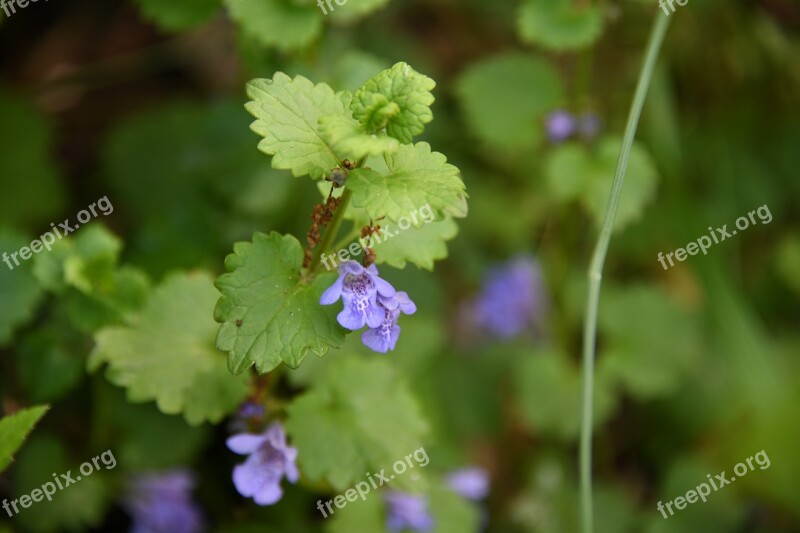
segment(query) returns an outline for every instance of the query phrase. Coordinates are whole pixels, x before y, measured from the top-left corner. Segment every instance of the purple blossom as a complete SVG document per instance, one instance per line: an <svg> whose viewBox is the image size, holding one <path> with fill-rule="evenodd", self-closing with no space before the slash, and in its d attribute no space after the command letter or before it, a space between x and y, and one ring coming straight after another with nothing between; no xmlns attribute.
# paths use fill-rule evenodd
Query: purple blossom
<svg viewBox="0 0 800 533"><path fill-rule="evenodd" d="M446 484L454 491L463 497L470 500L477 501L486 497L489 492L489 476L486 470L478 467L473 467L456 470L452 472L445 477Z"/></svg>
<svg viewBox="0 0 800 533"><path fill-rule="evenodd" d="M325 305L333 304L341 297L344 303L344 307L337 317L338 322L345 328L355 331L367 325L372 328L378 328L385 321L385 312L378 306L377 299L378 295L387 298L393 297L396 291L389 283L379 277L377 268L374 264L365 268L355 261L351 260L340 264L339 271L339 276L332 286L323 293L320 299L320 304Z"/></svg>
<svg viewBox="0 0 800 533"><path fill-rule="evenodd" d="M480 292L470 309L471 320L479 327L498 337L506 339L511 338L538 324L542 317L546 304L541 270L537 262L531 256L519 256L502 265L491 269L487 274Z"/></svg>
<svg viewBox="0 0 800 533"><path fill-rule="evenodd" d="M394 349L401 330L397 323L397 321L401 313L412 315L416 310L416 305L411 301L406 292L400 291L390 298L379 296L378 300L378 304L384 313L384 318L381 324L377 327L372 327L362 334L362 343L375 352L384 353Z"/></svg>
<svg viewBox="0 0 800 533"><path fill-rule="evenodd" d="M196 533L203 530L203 521L200 509L192 500L191 492L195 484L192 474L188 470L174 469L165 472L140 474L130 480L122 505L129 513L133 519L132 533L170 533L178 531L186 533Z"/></svg>
<svg viewBox="0 0 800 533"><path fill-rule="evenodd" d="M545 127L548 137L551 142L556 144L565 141L575 134L578 125L574 116L566 110L555 110L547 115L545 122Z"/></svg>
<svg viewBox="0 0 800 533"><path fill-rule="evenodd" d="M244 434L232 436L227 441L228 448L235 453L249 456L245 462L236 466L233 471L233 479L236 489L242 496L252 497L258 505L270 505L279 501L283 494L280 484L283 475L294 484L300 476L295 464L297 449L287 445L285 432L282 426L276 421L262 435Z"/></svg>
<svg viewBox="0 0 800 533"><path fill-rule="evenodd" d="M406 530L410 530L422 533L428 532L432 530L434 525L434 521L428 509L428 502L425 496L411 494L395 491L388 491L384 494L384 498L388 505L387 516L387 526L391 532L396 533Z"/></svg>

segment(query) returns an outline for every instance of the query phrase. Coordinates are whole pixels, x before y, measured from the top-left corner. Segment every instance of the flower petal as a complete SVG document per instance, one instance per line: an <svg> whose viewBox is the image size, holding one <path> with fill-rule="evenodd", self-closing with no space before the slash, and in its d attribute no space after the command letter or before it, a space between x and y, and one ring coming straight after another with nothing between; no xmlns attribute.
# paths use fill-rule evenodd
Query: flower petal
<svg viewBox="0 0 800 533"><path fill-rule="evenodd" d="M257 450L266 440L265 435L239 434L231 437L227 439L226 444L230 450L237 454L246 455L251 454Z"/></svg>
<svg viewBox="0 0 800 533"><path fill-rule="evenodd" d="M271 505L279 501L283 495L283 491L280 486L279 482L264 484L259 491L254 496L254 501L259 505Z"/></svg>
<svg viewBox="0 0 800 533"><path fill-rule="evenodd" d="M321 295L320 300L320 305L329 305L334 303L339 300L342 294L343 281L346 274L340 274L336 281Z"/></svg>

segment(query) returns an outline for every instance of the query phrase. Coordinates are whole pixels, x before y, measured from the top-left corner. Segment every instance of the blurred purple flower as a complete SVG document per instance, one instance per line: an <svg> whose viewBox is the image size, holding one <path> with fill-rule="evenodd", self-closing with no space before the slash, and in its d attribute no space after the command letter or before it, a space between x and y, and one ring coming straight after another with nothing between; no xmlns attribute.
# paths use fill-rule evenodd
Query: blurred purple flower
<svg viewBox="0 0 800 533"><path fill-rule="evenodd" d="M186 469L175 469L164 472L141 474L137 475L130 480L123 501L123 506L133 519L132 533L196 533L203 530L203 521L200 509L191 499L191 492L195 484L192 474Z"/></svg>
<svg viewBox="0 0 800 533"><path fill-rule="evenodd" d="M236 466L233 471L233 479L236 489L242 496L252 497L258 505L270 505L279 501L283 494L280 483L284 475L290 482L295 483L300 476L295 464L297 449L287 445L285 432L282 426L276 421L262 435L244 434L232 436L227 441L228 448L235 453L249 456L245 462Z"/></svg>
<svg viewBox="0 0 800 533"><path fill-rule="evenodd" d="M538 262L532 257L523 255L515 258L502 265L493 268L486 274L482 288L469 310L470 319L479 327L500 338L511 338L538 324L541 320L546 304L542 275Z"/></svg>
<svg viewBox="0 0 800 533"><path fill-rule="evenodd" d="M489 476L486 470L478 467L474 467L456 470L445 476L445 482L451 489L465 498L470 500L477 501L486 497L489 493Z"/></svg>
<svg viewBox="0 0 800 533"><path fill-rule="evenodd" d="M362 334L362 343L372 350L380 353L384 353L394 349L401 330L397 323L397 321L401 313L408 314L413 314L416 310L416 305L411 301L406 292L401 291L389 298L378 296L378 305L384 312L384 319L380 326L369 329Z"/></svg>
<svg viewBox="0 0 800 533"><path fill-rule="evenodd" d="M332 286L323 293L320 299L320 305L330 305L342 298L344 307L337 317L338 322L344 327L354 331L362 328L365 324L372 328L378 328L385 321L385 313L377 304L377 295L389 298L393 297L396 291L390 284L379 277L377 267L373 264L366 269L354 260L342 262L339 268L339 276Z"/></svg>
<svg viewBox="0 0 800 533"><path fill-rule="evenodd" d="M580 136L587 141L593 140L599 133L603 124L601 118L596 114L592 112L587 112L581 116L578 122L578 128Z"/></svg>
<svg viewBox="0 0 800 533"><path fill-rule="evenodd" d="M265 409L264 405L248 400L241 404L235 416L231 420L228 426L229 431L233 433L241 433L246 432L250 429L251 425L258 424L262 421L265 413Z"/></svg>
<svg viewBox="0 0 800 533"><path fill-rule="evenodd" d="M387 526L392 533L398 533L402 531L409 530L424 533L431 531L433 529L434 521L428 510L428 502L425 496L411 494L395 491L388 491L384 494L384 498L388 505L387 518Z"/></svg>
<svg viewBox="0 0 800 533"><path fill-rule="evenodd" d="M549 140L553 143L560 143L570 138L577 131L577 122L574 116L566 110L555 110L547 115L545 122L545 127Z"/></svg>

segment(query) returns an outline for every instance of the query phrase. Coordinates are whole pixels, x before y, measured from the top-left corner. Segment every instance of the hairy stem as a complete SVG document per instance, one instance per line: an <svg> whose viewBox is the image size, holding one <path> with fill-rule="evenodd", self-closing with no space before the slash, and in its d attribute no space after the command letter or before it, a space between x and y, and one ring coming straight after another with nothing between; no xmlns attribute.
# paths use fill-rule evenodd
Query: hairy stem
<svg viewBox="0 0 800 533"><path fill-rule="evenodd" d="M347 209L352 193L351 191L345 188L342 194L340 203L334 213L333 218L325 231L321 242L317 247L312 261L307 270L310 273L314 273L320 263L321 257L323 253L331 251L333 242L339 232L342 223L344 219L344 215Z"/></svg>
<svg viewBox="0 0 800 533"><path fill-rule="evenodd" d="M642 109L662 43L671 18L659 14L653 24L647 50L630 110L621 150L604 219L588 272L589 284L585 315L583 351L582 394L582 413L579 456L580 470L581 529L583 533L593 533L592 479L591 475L594 369L598 307L603 268L619 203L630 153Z"/></svg>

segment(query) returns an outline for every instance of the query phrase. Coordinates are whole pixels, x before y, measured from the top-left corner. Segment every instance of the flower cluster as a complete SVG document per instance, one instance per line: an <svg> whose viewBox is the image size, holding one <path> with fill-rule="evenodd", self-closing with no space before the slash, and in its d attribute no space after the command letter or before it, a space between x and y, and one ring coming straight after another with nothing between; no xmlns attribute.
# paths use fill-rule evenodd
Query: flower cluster
<svg viewBox="0 0 800 533"><path fill-rule="evenodd" d="M178 531L189 533L197 533L204 529L202 515L200 509L192 500L191 493L195 483L193 477L189 471L181 469L174 469L167 472L139 474L130 481L123 502L123 507L130 513L133 522L132 533L172 533Z"/></svg>
<svg viewBox="0 0 800 533"><path fill-rule="evenodd" d="M545 128L549 139L552 143L557 144L563 142L576 135L587 141L591 140L596 137L600 130L602 124L600 119L595 113L586 113L580 116L576 116L565 110L556 110L547 115L545 122Z"/></svg>
<svg viewBox="0 0 800 533"><path fill-rule="evenodd" d="M475 300L470 303L465 310L465 317L468 322L498 338L509 339L540 325L547 305L541 268L533 257L522 255L488 271L481 289Z"/></svg>
<svg viewBox="0 0 800 533"><path fill-rule="evenodd" d="M342 298L344 306L337 318L340 325L352 331L358 330L367 325L368 329L362 335L362 343L373 351L384 353L394 349L400 333L400 328L397 324L400 313L413 314L417 308L405 292L398 292L387 282L379 277L377 267L373 264L365 268L355 261L351 260L342 263L339 267L339 277L321 296L319 304L330 305Z"/></svg>
<svg viewBox="0 0 800 533"><path fill-rule="evenodd" d="M299 474L295 461L298 453L296 448L288 446L284 429L279 423L273 423L262 435L241 434L230 437L227 441L228 448L235 453L249 456L245 462L236 466L233 472L233 480L238 492L245 497L252 497L258 505L271 505L280 500L283 494L280 483L284 475L292 483L298 482Z"/></svg>
<svg viewBox="0 0 800 533"><path fill-rule="evenodd" d="M428 533L434 529L434 519L428 507L428 499L424 496L391 490L384 493L384 499L387 505L387 513L386 520L387 528L393 533L399 533L403 531L414 531L420 533ZM450 489L464 498L471 501L479 501L485 498L489 492L489 475L484 469L477 467L472 467L454 471L445 476L445 483Z"/></svg>

